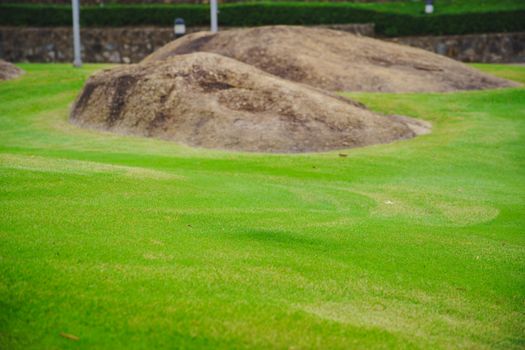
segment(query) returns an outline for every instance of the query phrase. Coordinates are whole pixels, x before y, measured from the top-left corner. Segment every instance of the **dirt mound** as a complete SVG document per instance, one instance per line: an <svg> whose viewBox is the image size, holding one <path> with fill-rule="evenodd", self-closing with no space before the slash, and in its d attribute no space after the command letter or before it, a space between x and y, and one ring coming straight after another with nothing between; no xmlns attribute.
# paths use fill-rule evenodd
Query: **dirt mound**
<svg viewBox="0 0 525 350"><path fill-rule="evenodd" d="M123 66L97 73L89 79L72 109L71 120L79 125L118 132L169 139L192 146L249 151L276 152L296 152L319 151L347 148L387 142L411 137L428 130L428 126L412 119L393 116L387 117L371 112L359 104L305 85L294 83L266 73L244 63L222 56L209 53L194 53L152 63Z"/></svg>
<svg viewBox="0 0 525 350"><path fill-rule="evenodd" d="M212 52L236 59L283 78L334 91L340 90L349 91L416 92L433 92L507 87L517 84L482 73L461 63L433 53L419 49L334 30L293 26L269 26L225 31L214 34L207 32L194 33L172 42L145 58L144 62L150 62L181 54L199 51Z"/></svg>
<svg viewBox="0 0 525 350"><path fill-rule="evenodd" d="M0 59L0 80L8 80L13 79L25 73L23 70L12 64L6 61Z"/></svg>

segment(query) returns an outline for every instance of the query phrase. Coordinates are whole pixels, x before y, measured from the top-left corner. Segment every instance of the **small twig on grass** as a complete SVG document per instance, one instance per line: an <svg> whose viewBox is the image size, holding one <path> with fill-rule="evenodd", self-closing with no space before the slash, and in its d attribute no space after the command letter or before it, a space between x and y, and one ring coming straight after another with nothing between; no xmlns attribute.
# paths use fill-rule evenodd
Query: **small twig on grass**
<svg viewBox="0 0 525 350"><path fill-rule="evenodd" d="M62 332L61 331L60 336L61 336L70 340L77 341L80 339L80 338L74 335Z"/></svg>

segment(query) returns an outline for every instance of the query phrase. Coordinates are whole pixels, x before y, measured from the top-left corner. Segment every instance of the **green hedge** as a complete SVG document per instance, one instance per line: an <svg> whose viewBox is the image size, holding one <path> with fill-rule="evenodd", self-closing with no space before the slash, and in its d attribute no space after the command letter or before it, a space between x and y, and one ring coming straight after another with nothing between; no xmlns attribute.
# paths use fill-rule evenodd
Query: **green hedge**
<svg viewBox="0 0 525 350"><path fill-rule="evenodd" d="M249 3L225 4L220 7L219 21L222 26L253 26L277 24L302 25L360 23L376 23L376 34L388 36L459 34L493 32L525 31L525 10L492 12L484 13L438 14L430 16L383 12L360 8L351 3L280 3ZM185 19L188 26L209 25L209 9L207 5L187 5L181 4L172 6L162 5L108 5L104 7L83 7L81 11L81 22L83 26L99 27L110 26L133 26L144 25L171 26L175 17L181 17ZM27 26L71 26L71 10L69 6L43 5L0 4L0 25Z"/></svg>

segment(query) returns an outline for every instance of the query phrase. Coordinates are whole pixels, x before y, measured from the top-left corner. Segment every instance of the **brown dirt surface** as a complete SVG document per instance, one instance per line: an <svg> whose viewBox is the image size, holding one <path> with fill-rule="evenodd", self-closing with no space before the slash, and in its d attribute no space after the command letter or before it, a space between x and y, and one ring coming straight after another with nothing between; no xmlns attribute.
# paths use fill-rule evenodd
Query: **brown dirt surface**
<svg viewBox="0 0 525 350"><path fill-rule="evenodd" d="M0 59L0 80L8 80L13 79L25 73L24 71L11 63L8 62Z"/></svg>
<svg viewBox="0 0 525 350"><path fill-rule="evenodd" d="M405 92L438 92L509 87L518 84L483 73L457 61L424 50L334 30L294 26L268 26L252 28L227 30L214 34L207 32L192 33L172 42L145 58L143 62L151 62L182 54L200 51L217 53L247 63L267 72L287 79L334 91Z"/></svg>
<svg viewBox="0 0 525 350"><path fill-rule="evenodd" d="M254 67L226 57L210 53L192 53L154 62L123 66L99 72L90 77L71 110L71 121L81 126L123 133L167 139L188 145L209 148L262 152L304 152L340 149L390 142L428 132L430 126L420 121L398 116L383 116L367 110L364 106L341 97L309 86L288 81L264 72Z"/></svg>

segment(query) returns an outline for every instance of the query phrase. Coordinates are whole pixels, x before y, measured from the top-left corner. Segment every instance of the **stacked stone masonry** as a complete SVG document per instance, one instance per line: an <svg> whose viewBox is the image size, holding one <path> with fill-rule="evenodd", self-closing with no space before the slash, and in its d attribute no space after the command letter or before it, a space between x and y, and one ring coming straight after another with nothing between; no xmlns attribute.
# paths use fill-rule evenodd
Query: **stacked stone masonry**
<svg viewBox="0 0 525 350"><path fill-rule="evenodd" d="M412 37L405 37L393 39L394 42L420 48L453 58L460 61L467 62L500 63L521 63L525 62L525 33L498 33L494 34L480 34L449 36L434 36Z"/></svg>
<svg viewBox="0 0 525 350"><path fill-rule="evenodd" d="M123 27L121 28L85 28L81 30L83 59L85 62L116 63L135 63L173 39L174 39L173 28L145 27ZM467 62L525 62L525 33L502 33L455 36L445 36L409 37L389 39L396 42L421 48ZM0 58L13 62L71 62L73 57L71 28L38 28L0 27ZM374 36L374 26L370 24L341 25L325 26L329 28L351 32L361 35ZM206 30L206 27L190 27L187 32Z"/></svg>

